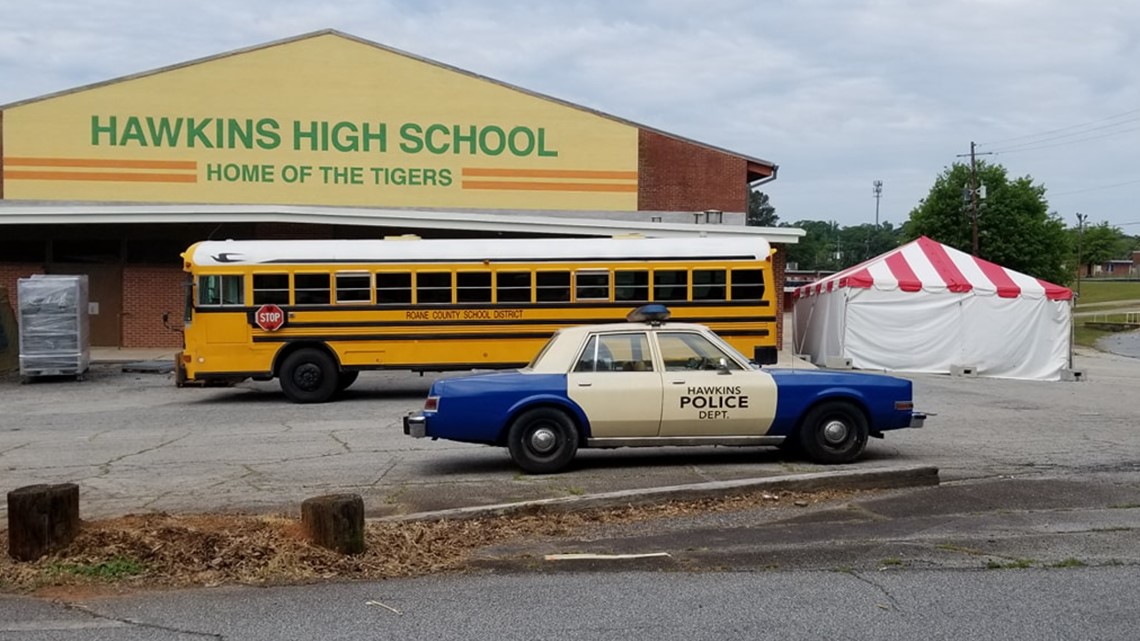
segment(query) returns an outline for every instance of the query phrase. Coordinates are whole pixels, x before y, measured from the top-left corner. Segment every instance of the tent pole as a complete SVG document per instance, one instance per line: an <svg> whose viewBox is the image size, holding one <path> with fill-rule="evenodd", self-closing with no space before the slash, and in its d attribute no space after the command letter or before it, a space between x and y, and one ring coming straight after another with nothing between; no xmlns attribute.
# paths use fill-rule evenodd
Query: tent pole
<svg viewBox="0 0 1140 641"><path fill-rule="evenodd" d="M1074 368L1073 359L1074 353L1075 331L1075 297L1070 297L1070 339L1068 353L1068 367L1071 372Z"/></svg>

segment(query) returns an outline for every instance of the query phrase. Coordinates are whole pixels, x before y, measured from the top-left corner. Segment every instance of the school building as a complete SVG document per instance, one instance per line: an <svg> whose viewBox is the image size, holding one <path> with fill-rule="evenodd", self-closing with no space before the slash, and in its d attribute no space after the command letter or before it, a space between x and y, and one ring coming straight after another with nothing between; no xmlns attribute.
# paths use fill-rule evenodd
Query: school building
<svg viewBox="0 0 1140 641"><path fill-rule="evenodd" d="M797 242L801 229L744 227L749 189L777 178L775 163L698 142L336 31L322 31L0 106L0 284L16 298L16 279L40 272L89 275L92 346L178 347L186 278L179 253L203 239L370 238L407 234L430 238L598 237L639 232L647 236L754 235L773 243L777 287L783 287L784 245Z"/></svg>

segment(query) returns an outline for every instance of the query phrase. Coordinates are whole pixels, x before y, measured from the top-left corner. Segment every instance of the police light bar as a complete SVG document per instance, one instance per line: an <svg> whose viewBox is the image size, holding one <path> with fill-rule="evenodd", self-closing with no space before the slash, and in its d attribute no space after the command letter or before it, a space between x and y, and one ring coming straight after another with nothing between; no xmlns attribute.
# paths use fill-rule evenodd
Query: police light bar
<svg viewBox="0 0 1140 641"><path fill-rule="evenodd" d="M659 325L670 317L670 313L666 306L661 304L651 304L639 307L630 312L626 317L628 322L646 322L652 325Z"/></svg>

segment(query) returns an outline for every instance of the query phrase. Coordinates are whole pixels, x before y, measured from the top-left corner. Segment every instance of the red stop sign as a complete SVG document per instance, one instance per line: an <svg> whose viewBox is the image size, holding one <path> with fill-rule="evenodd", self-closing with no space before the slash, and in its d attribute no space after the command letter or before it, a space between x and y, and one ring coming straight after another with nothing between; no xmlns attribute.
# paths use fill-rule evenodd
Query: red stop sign
<svg viewBox="0 0 1140 641"><path fill-rule="evenodd" d="M254 318L256 325L263 330L268 331L276 331L284 325L285 321L285 314L283 310L275 304L266 304L257 309Z"/></svg>

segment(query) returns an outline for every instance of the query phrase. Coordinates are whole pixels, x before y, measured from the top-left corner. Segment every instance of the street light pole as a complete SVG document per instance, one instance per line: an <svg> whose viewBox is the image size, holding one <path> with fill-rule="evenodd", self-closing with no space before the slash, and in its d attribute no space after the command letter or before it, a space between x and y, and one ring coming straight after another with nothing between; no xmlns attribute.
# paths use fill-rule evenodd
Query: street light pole
<svg viewBox="0 0 1140 641"><path fill-rule="evenodd" d="M877 229L879 225L879 208L882 191L883 183L880 179L873 181L873 195L876 201L875 214L875 225Z"/></svg>
<svg viewBox="0 0 1140 641"><path fill-rule="evenodd" d="M1077 270L1076 287L1077 297L1079 300L1081 284L1081 272L1083 271L1082 256L1083 230L1084 224L1088 216L1078 212L1076 215L1078 222L1078 235L1077 258Z"/></svg>

